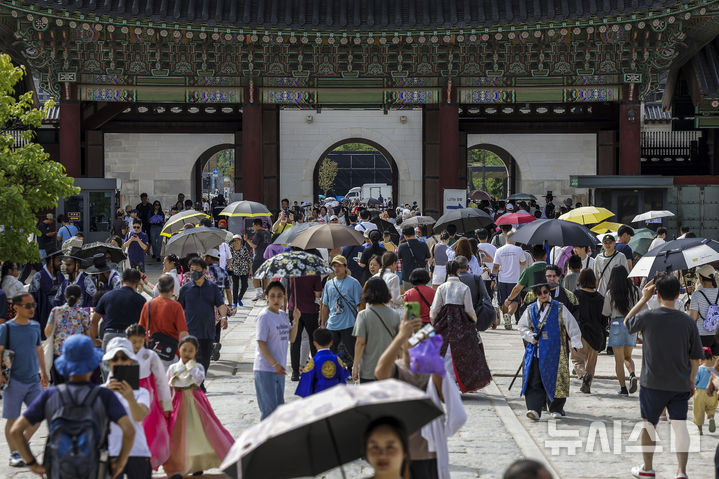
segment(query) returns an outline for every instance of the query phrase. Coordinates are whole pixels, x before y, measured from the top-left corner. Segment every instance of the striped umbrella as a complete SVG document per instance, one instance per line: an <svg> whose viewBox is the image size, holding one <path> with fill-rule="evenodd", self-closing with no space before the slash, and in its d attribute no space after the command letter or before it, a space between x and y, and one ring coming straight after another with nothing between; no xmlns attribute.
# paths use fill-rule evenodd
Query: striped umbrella
<svg viewBox="0 0 719 479"><path fill-rule="evenodd" d="M629 275L631 277L646 277L651 279L658 273L689 269L713 262L719 261L719 242L706 238L688 238L670 241L646 253L636 264Z"/></svg>

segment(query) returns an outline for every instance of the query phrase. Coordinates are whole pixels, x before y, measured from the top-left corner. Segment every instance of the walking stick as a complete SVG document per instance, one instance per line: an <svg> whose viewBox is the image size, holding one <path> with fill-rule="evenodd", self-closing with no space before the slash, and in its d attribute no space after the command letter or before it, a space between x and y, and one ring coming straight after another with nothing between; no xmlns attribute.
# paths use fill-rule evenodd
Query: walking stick
<svg viewBox="0 0 719 479"><path fill-rule="evenodd" d="M522 361L509 386L508 391L511 390L511 389L524 365L524 359L523 357Z"/></svg>

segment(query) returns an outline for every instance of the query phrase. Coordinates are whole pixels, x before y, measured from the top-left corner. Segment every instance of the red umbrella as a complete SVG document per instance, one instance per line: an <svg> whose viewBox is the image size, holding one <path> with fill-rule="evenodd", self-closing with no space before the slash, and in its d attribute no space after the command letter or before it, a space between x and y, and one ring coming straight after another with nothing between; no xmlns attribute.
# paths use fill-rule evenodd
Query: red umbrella
<svg viewBox="0 0 719 479"><path fill-rule="evenodd" d="M536 220L536 218L530 214L520 213L512 213L503 215L495 221L495 225L515 225L527 223L531 222Z"/></svg>

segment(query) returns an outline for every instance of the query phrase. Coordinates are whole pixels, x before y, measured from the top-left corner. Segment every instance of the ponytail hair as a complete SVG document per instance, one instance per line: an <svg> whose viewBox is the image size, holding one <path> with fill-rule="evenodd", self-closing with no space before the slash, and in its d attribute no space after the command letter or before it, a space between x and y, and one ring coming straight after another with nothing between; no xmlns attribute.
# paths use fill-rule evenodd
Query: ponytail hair
<svg viewBox="0 0 719 479"><path fill-rule="evenodd" d="M82 295L82 291L80 287L76 284L72 284L66 287L65 296L67 304L72 307L76 305Z"/></svg>
<svg viewBox="0 0 719 479"><path fill-rule="evenodd" d="M395 252L385 252L381 258L381 264L380 277L384 276L385 271L389 269L390 266L398 261L398 258Z"/></svg>

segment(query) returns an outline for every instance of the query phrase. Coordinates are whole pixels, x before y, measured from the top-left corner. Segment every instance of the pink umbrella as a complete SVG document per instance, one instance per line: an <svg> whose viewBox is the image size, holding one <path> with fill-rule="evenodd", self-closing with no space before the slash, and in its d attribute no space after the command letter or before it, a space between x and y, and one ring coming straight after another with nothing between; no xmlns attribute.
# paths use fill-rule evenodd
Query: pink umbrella
<svg viewBox="0 0 719 479"><path fill-rule="evenodd" d="M495 225L515 225L527 223L531 222L536 220L536 218L530 214L520 213L512 213L503 215L495 221Z"/></svg>

